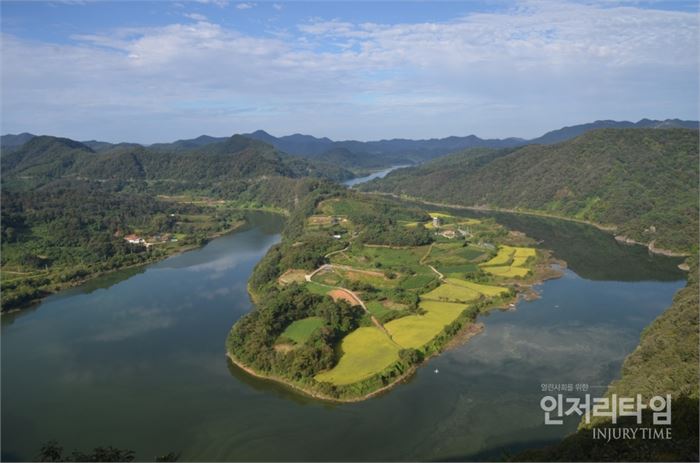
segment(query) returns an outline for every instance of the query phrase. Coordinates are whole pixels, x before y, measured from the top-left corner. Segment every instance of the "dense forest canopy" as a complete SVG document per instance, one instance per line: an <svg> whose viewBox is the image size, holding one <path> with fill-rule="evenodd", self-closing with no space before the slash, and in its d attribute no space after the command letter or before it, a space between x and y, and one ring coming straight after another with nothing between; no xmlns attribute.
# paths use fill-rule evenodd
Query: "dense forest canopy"
<svg viewBox="0 0 700 463"><path fill-rule="evenodd" d="M421 166L394 171L384 178L362 185L361 189L405 195L452 204L519 209L545 212L619 227L617 233L645 243L653 241L657 247L686 252L697 244L698 214L698 131L686 129L603 129L590 132L570 141L547 146L535 145L509 150L470 150L441 158Z"/></svg>

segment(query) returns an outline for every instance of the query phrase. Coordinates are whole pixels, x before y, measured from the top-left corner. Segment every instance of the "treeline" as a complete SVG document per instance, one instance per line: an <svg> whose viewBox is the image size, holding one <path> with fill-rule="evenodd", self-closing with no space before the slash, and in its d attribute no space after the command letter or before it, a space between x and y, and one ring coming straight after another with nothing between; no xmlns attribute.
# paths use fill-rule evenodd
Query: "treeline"
<svg viewBox="0 0 700 463"><path fill-rule="evenodd" d="M185 203L167 202L148 195L119 191L117 185L100 182L59 180L33 190L19 192L2 189L2 203L0 223L2 242L0 262L2 266L2 310L10 310L21 306L72 281L81 280L94 274L152 261L166 255L166 251L157 247L149 249L142 245L128 243L123 237L137 230L142 237L160 236L162 241L177 234L183 235L179 245L200 244L211 234L226 230L244 219L241 212L223 209L214 209ZM205 215L209 221L203 223L191 223L188 218L193 215Z"/></svg>
<svg viewBox="0 0 700 463"><path fill-rule="evenodd" d="M335 347L344 336L358 327L362 322L367 323L363 309L358 306L351 306L345 301L334 301L328 296L322 296L310 293L306 288L293 284L280 290L273 290L263 294L257 302L255 309L235 324L228 338L227 345L229 352L249 366L261 372L298 381L310 381L316 373L332 367L339 359ZM288 352L274 350L274 344L285 329L293 322L311 316L317 316L323 319L324 325L315 331L304 344Z"/></svg>
<svg viewBox="0 0 700 463"><path fill-rule="evenodd" d="M680 251L688 251L698 244L698 131L686 129L602 129L589 132L572 140L549 146L535 145L500 151L470 150L433 161L418 167L394 171L384 178L361 185L360 189L388 192L453 204L533 210L605 224L616 225L619 233L645 243L654 241L657 247Z"/></svg>
<svg viewBox="0 0 700 463"><path fill-rule="evenodd" d="M97 153L86 145L67 139L45 136L35 137L19 149L2 156L3 176L39 179L45 181L62 177L85 178L95 180L140 180L163 181L174 183L189 182L214 182L233 179L250 179L268 176L277 176L294 178L309 177L320 177L338 180L351 178L352 174L348 171L333 165L292 157L279 152L266 143L237 135L224 141L180 152L170 152L150 149L137 145L120 145L108 150Z"/></svg>

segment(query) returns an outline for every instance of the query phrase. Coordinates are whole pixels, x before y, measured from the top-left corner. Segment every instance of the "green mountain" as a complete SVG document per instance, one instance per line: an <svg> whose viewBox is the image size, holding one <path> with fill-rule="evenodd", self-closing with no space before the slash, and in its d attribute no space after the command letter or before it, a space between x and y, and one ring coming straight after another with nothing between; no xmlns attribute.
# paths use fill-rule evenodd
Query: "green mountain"
<svg viewBox="0 0 700 463"><path fill-rule="evenodd" d="M26 179L40 184L59 178L102 180L151 180L178 183L230 181L275 176L295 178L314 177L342 180L353 177L351 173L335 165L293 157L279 152L271 145L239 135L235 135L222 141L187 150L174 152L150 149L139 145L121 144L96 153L93 149L82 143L68 139L46 136L34 137L18 149L2 156L1 163L4 179Z"/></svg>
<svg viewBox="0 0 700 463"><path fill-rule="evenodd" d="M686 252L697 245L698 215L698 131L689 129L603 129L592 131L570 141L547 146L534 145L508 150L469 150L451 155L420 166L394 171L384 178L362 185L362 189L403 195L452 204L538 211L617 227L617 233L644 243L654 242L656 247Z"/></svg>

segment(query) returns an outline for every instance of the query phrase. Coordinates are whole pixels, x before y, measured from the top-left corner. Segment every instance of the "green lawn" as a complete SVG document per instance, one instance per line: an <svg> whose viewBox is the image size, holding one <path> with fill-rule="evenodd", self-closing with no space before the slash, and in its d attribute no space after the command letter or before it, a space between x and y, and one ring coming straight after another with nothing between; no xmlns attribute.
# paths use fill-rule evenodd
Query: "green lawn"
<svg viewBox="0 0 700 463"><path fill-rule="evenodd" d="M284 331L281 336L292 340L298 344L303 344L317 328L323 326L324 322L321 317L309 317L292 322Z"/></svg>
<svg viewBox="0 0 700 463"><path fill-rule="evenodd" d="M336 366L330 370L317 374L314 379L321 382L329 382L336 385L346 385L358 382L366 379L388 367L398 360L398 353L400 348L375 326L359 328L348 335L342 340L341 347L343 354Z"/></svg>

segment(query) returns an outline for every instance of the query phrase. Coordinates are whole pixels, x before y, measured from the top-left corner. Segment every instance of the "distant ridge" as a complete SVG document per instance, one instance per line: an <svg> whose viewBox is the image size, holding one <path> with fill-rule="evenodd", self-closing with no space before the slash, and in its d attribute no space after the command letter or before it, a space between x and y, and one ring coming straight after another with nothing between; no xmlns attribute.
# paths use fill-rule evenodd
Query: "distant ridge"
<svg viewBox="0 0 700 463"><path fill-rule="evenodd" d="M636 122L607 120L602 120L562 128L548 132L539 137L528 140L519 138L483 139L475 135L415 140L405 139L387 139L365 142L353 140L335 141L325 137L320 138L299 133L278 137L274 136L263 130L258 130L243 136L270 144L277 149L288 154L333 163L346 168L376 168L390 165L420 163L451 153L472 148L512 148L525 145L540 144L546 145L567 141L593 130L604 128L650 128L654 129L681 128L699 129L700 125L698 121L674 119L658 120L642 119ZM182 139L169 143L157 143L146 146L152 150L164 152L173 151L177 152L191 150L228 140L230 137L213 137L206 134L192 139ZM0 145L4 151L10 152L19 148L36 136L30 133L22 133L16 135L10 134L1 136ZM94 140L81 142L98 153L120 146L138 147L142 145L126 143L115 144Z"/></svg>

